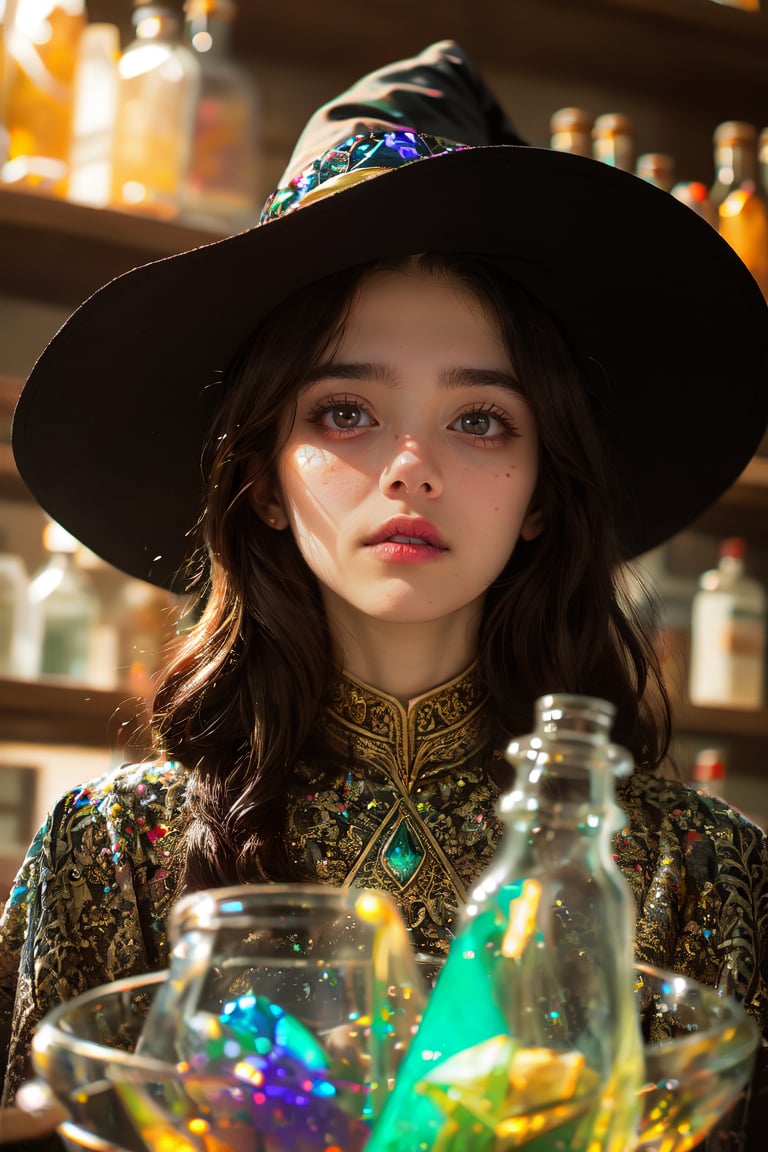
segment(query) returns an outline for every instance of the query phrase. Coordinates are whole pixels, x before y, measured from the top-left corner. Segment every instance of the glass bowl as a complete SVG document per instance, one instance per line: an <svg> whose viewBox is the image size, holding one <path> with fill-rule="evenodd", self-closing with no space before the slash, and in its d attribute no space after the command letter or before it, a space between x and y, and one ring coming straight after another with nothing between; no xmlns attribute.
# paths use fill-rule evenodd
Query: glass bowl
<svg viewBox="0 0 768 1152"><path fill-rule="evenodd" d="M736 1105L749 1084L760 1039L759 1027L737 1001L691 979L642 964L636 964L637 992L644 1035L646 1084L642 1090L643 1109L635 1152L687 1152L701 1141L727 1112Z"/></svg>
<svg viewBox="0 0 768 1152"><path fill-rule="evenodd" d="M88 992L54 1009L39 1025L33 1045L35 1069L72 1116L59 1130L74 1146L108 1152L304 1152L357 1152L365 1147L370 1129L352 1116L339 1095L313 1095L318 1086L306 1079L291 1096L267 1096L247 1066L227 1081L134 1051L153 999L168 977L163 972L119 981ZM718 1121L736 1103L749 1080L759 1039L758 1027L736 1001L690 979L640 964L636 965L637 991L644 1031L647 1082L642 1091L643 1112L636 1149L643 1152L685 1152L701 1141ZM313 1117L310 1125L295 1126L295 1110L303 1108Z"/></svg>

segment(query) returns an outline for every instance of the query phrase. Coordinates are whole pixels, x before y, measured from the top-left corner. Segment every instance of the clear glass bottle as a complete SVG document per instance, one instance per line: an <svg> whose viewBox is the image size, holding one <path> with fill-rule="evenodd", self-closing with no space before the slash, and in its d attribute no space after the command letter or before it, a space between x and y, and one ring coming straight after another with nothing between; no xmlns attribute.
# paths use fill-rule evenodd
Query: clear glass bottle
<svg viewBox="0 0 768 1152"><path fill-rule="evenodd" d="M136 1049L140 1056L166 1061L177 1084L198 1102L211 1084L218 1100L231 1099L227 1127L206 1126L205 1148L281 1152L362 1152L392 1087L403 1055L418 1024L425 997L408 934L393 897L384 892L327 885L271 883L229 887L187 894L175 904L168 927L172 947L169 975L153 1001ZM159 1148L165 1133L148 1131L153 1115L146 1107L131 1114L148 1147ZM169 1131L167 1148L181 1151L177 1132ZM243 1076L251 1061L252 1075ZM242 1091L248 1079L252 1090Z"/></svg>
<svg viewBox="0 0 768 1152"><path fill-rule="evenodd" d="M633 172L635 165L635 142L634 125L628 116L618 113L606 113L597 117L592 128L592 154L595 159L628 172Z"/></svg>
<svg viewBox="0 0 768 1152"><path fill-rule="evenodd" d="M626 821L614 798L614 776L632 770L631 756L608 741L615 708L604 700L555 694L537 701L534 733L510 744L507 756L517 769L517 784L500 802L507 828L497 856L470 896L461 924L383 1114L365 1152L398 1152L403 1148L439 1148L448 1152L496 1152L523 1145L527 1151L624 1152L632 1146L641 1110L639 1091L643 1078L643 1050L633 976L635 907L631 890L612 857L612 836Z"/></svg>
<svg viewBox="0 0 768 1152"><path fill-rule="evenodd" d="M757 147L758 161L758 182L761 192L764 197L768 198L768 127L761 129L758 139Z"/></svg>
<svg viewBox="0 0 768 1152"><path fill-rule="evenodd" d="M79 41L87 23L85 0L16 0L13 19L4 24L5 88L5 113L8 135L8 157L2 168L2 181L19 187L61 196L65 193L74 79Z"/></svg>
<svg viewBox="0 0 768 1152"><path fill-rule="evenodd" d="M26 568L20 556L6 551L4 537L0 532L0 677L26 677L27 671L24 656L24 638L26 630L27 596L29 580Z"/></svg>
<svg viewBox="0 0 768 1152"><path fill-rule="evenodd" d="M636 175L647 182L670 192L675 182L675 161L672 155L661 153L644 153L637 157L635 169Z"/></svg>
<svg viewBox="0 0 768 1152"><path fill-rule="evenodd" d="M702 181L676 182L671 190L672 196L684 203L716 229L718 228L718 214L709 196L709 190Z"/></svg>
<svg viewBox="0 0 768 1152"><path fill-rule="evenodd" d="M696 789L708 795L725 799L726 764L724 756L720 749L712 748L702 748L696 754L691 773L691 781Z"/></svg>
<svg viewBox="0 0 768 1152"><path fill-rule="evenodd" d="M757 134L756 129L751 123L740 121L727 121L721 123L715 128L713 136L713 154L715 174L714 181L710 189L710 200L718 209L730 192L744 187L753 188L756 181L756 154Z"/></svg>
<svg viewBox="0 0 768 1152"><path fill-rule="evenodd" d="M233 58L231 50L232 31L237 9L233 0L184 0L186 39L197 55L201 66L201 85L197 104L189 167L185 184L184 212L204 225L244 229L257 224L263 195L259 187L261 106L259 91L251 74Z"/></svg>
<svg viewBox="0 0 768 1152"><path fill-rule="evenodd" d="M550 147L554 150L566 152L592 158L592 130L594 119L592 113L583 108L573 107L565 107L553 112L550 121Z"/></svg>
<svg viewBox="0 0 768 1152"><path fill-rule="evenodd" d="M114 611L117 630L117 665L121 684L136 697L151 698L153 676L160 664L162 655L170 646L174 638L174 619L173 596L149 583L131 578L125 580L115 600Z"/></svg>
<svg viewBox="0 0 768 1152"><path fill-rule="evenodd" d="M83 572L76 567L75 556L78 542L58 524L50 522L44 530L44 544L50 555L48 561L32 578L28 590L29 605L30 646L37 653L36 674L42 677L58 677L82 683L90 679L93 639L99 616L100 604L95 590Z"/></svg>
<svg viewBox="0 0 768 1152"><path fill-rule="evenodd" d="M66 196L69 200L97 207L104 207L109 203L118 89L117 61L120 55L119 27L108 23L92 23L86 28L80 40L74 86L73 107Z"/></svg>
<svg viewBox="0 0 768 1152"><path fill-rule="evenodd" d="M750 710L762 708L765 699L766 591L760 583L745 574L746 541L738 536L722 541L718 566L702 574L692 603L689 690L690 701L696 705Z"/></svg>
<svg viewBox="0 0 768 1152"><path fill-rule="evenodd" d="M179 212L189 160L200 77L200 65L195 53L181 41L182 24L179 13L165 5L139 4L132 15L136 38L122 52L118 65L118 106L115 131L110 203L114 206L163 218L172 218Z"/></svg>

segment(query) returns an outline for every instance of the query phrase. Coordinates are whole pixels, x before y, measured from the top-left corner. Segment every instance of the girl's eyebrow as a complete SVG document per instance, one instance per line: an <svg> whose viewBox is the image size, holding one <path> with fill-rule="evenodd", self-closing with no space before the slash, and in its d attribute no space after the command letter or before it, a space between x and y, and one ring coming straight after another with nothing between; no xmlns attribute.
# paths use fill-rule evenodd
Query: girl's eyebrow
<svg viewBox="0 0 768 1152"><path fill-rule="evenodd" d="M391 376L391 370L387 365L367 362L354 362L324 361L312 368L305 377L304 387L323 379L333 379L355 381L382 381Z"/></svg>
<svg viewBox="0 0 768 1152"><path fill-rule="evenodd" d="M376 381L391 381L393 374L391 367L383 363L326 361L315 366L308 374L304 383L304 388L322 379L371 382ZM504 370L464 367L456 367L442 371L440 375L439 386L447 390L471 386L494 386L521 393L519 382L512 372Z"/></svg>
<svg viewBox="0 0 768 1152"><path fill-rule="evenodd" d="M470 386L492 386L499 387L522 394L519 381L512 372L507 370L457 367L441 374L440 381L441 387L448 389Z"/></svg>

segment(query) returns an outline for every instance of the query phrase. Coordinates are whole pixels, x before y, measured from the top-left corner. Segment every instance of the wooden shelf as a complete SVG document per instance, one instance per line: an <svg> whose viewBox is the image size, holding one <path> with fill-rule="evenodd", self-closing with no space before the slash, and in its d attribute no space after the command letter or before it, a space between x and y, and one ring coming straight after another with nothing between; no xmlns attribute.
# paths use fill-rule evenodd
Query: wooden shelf
<svg viewBox="0 0 768 1152"><path fill-rule="evenodd" d="M690 735L703 735L724 738L728 737L739 739L768 741L768 708L756 711L716 708L701 708L688 703L680 705L673 710L675 732Z"/></svg>
<svg viewBox="0 0 768 1152"><path fill-rule="evenodd" d="M125 691L106 691L90 687L52 681L31 681L0 679L0 734L3 742L76 745L116 749L135 750L143 745L141 734L145 705L143 701L129 696Z"/></svg>
<svg viewBox="0 0 768 1152"><path fill-rule="evenodd" d="M95 209L40 195L0 187L0 250L4 254L0 266L0 295L15 296L75 307L94 291L115 277L141 264L211 242L222 235L190 227L178 222L156 220L113 210Z"/></svg>
<svg viewBox="0 0 768 1152"><path fill-rule="evenodd" d="M688 530L722 537L738 535L748 538L757 544L768 544L768 456L755 456L734 485L723 494L718 501L692 524Z"/></svg>

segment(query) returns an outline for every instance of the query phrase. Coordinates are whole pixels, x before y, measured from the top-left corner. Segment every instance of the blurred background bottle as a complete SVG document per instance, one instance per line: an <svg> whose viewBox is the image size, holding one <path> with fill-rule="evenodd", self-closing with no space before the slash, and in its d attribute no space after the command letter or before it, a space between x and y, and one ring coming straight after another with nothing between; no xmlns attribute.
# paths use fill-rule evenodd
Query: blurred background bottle
<svg viewBox="0 0 768 1152"><path fill-rule="evenodd" d="M44 529L43 544L50 554L48 561L32 578L28 592L30 610L28 644L34 657L30 662L34 667L34 674L43 677L56 677L83 683L90 679L93 641L100 611L99 599L89 579L76 565L75 556L79 542L57 523L49 522Z"/></svg>
<svg viewBox="0 0 768 1152"><path fill-rule="evenodd" d="M554 150L567 152L586 157L592 157L592 131L594 120L592 113L583 108L573 107L565 107L555 111L550 118L550 147Z"/></svg>
<svg viewBox="0 0 768 1152"><path fill-rule="evenodd" d="M7 84L8 68L6 59L8 32L12 26L15 16L15 9L17 0L0 0L0 172L8 158L9 148L9 135L7 127Z"/></svg>
<svg viewBox="0 0 768 1152"><path fill-rule="evenodd" d="M250 73L233 58L231 49L232 29L237 12L235 0L184 0L185 38L196 54L200 63L201 79L184 194L184 211L202 224L227 225L234 230L247 228L257 223L264 190L259 188L260 168L261 105L259 91Z"/></svg>
<svg viewBox="0 0 768 1152"><path fill-rule="evenodd" d="M758 182L762 195L768 199L768 127L762 129L759 135L757 147L758 151Z"/></svg>
<svg viewBox="0 0 768 1152"><path fill-rule="evenodd" d="M764 702L765 635L766 623L766 594L761 584L745 574L746 543L742 537L724 539L720 547L718 567L704 572L699 579L699 587L693 599L691 621L691 649L689 675L689 697L695 705L742 709L760 709Z"/></svg>
<svg viewBox="0 0 768 1152"><path fill-rule="evenodd" d="M714 748L703 748L696 753L691 773L691 781L698 790L721 799L725 799L727 771L724 756L720 749Z"/></svg>
<svg viewBox="0 0 768 1152"><path fill-rule="evenodd" d="M764 295L768 296L768 201L760 189L757 170L757 129L751 124L739 121L726 121L716 127L713 139L714 147L715 179L709 195L718 212L718 228L721 234L742 259L757 281Z"/></svg>
<svg viewBox="0 0 768 1152"><path fill-rule="evenodd" d="M627 115L616 113L605 113L595 119L592 131L592 154L595 159L628 172L634 172L635 164L635 138L634 125Z"/></svg>
<svg viewBox="0 0 768 1152"><path fill-rule="evenodd" d="M118 644L117 663L119 682L134 696L150 699L153 691L152 679L161 662L164 653L175 638L173 600L170 594L148 583L134 579L127 579L123 584L113 604L113 615L117 623Z"/></svg>
<svg viewBox="0 0 768 1152"><path fill-rule="evenodd" d="M73 87L79 41L87 23L84 0L15 0L15 9L3 21L5 114L8 137L8 157L2 168L2 181L23 188L61 196L65 194L72 107Z"/></svg>
<svg viewBox="0 0 768 1152"><path fill-rule="evenodd" d="M686 204L695 212L708 222L714 228L718 229L718 214L710 198L707 186L702 181L676 182L671 189L671 194L677 199Z"/></svg>
<svg viewBox="0 0 768 1152"><path fill-rule="evenodd" d="M672 191L675 181L675 161L672 155L661 153L643 153L637 157L635 169L636 175L648 182L668 192Z"/></svg>
<svg viewBox="0 0 768 1152"><path fill-rule="evenodd" d="M29 581L25 565L19 556L6 551L4 535L0 531L0 677L24 677L27 673L24 656L24 642L26 630L27 601Z"/></svg>
<svg viewBox="0 0 768 1152"><path fill-rule="evenodd" d="M93 23L86 27L80 40L75 73L67 187L67 199L97 207L106 206L109 201L118 87L117 63L120 53L120 39L118 26L108 23Z"/></svg>
<svg viewBox="0 0 768 1152"><path fill-rule="evenodd" d="M158 4L137 4L132 15L135 37L122 52L118 65L118 98L110 201L115 206L164 218L171 218L179 212L189 162L200 76L200 66L196 53L182 41L181 15L169 6Z"/></svg>
<svg viewBox="0 0 768 1152"><path fill-rule="evenodd" d="M725 121L716 126L713 135L713 154L715 174L713 183L710 190L710 198L717 209L732 191L746 187L750 189L754 187L756 180L756 155L757 133L755 127L750 123L742 121Z"/></svg>

